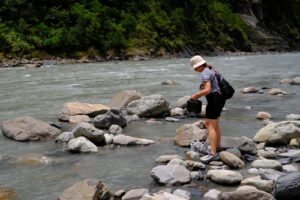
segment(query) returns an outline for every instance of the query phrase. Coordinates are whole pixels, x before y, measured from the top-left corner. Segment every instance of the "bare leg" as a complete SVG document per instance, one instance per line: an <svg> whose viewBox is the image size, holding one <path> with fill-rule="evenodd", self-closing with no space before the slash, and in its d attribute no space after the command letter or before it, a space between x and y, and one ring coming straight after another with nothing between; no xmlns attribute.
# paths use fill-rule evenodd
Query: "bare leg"
<svg viewBox="0 0 300 200"><path fill-rule="evenodd" d="M216 130L217 134L217 148L220 147L221 141L221 136L222 134L220 124L220 118L218 118L217 121L217 126Z"/></svg>
<svg viewBox="0 0 300 200"><path fill-rule="evenodd" d="M206 123L208 131L209 138L211 149L211 154L215 154L217 151L217 144L218 140L216 139L218 139L217 134L217 122L219 121L212 119L206 119Z"/></svg>

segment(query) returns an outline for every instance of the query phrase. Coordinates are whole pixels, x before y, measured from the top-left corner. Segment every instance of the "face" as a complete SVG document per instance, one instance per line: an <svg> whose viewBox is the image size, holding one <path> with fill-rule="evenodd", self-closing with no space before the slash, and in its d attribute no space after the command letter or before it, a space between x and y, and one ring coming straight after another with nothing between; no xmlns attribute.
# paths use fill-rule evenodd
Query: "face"
<svg viewBox="0 0 300 200"><path fill-rule="evenodd" d="M200 73L205 69L205 65L202 65L194 69L195 71Z"/></svg>

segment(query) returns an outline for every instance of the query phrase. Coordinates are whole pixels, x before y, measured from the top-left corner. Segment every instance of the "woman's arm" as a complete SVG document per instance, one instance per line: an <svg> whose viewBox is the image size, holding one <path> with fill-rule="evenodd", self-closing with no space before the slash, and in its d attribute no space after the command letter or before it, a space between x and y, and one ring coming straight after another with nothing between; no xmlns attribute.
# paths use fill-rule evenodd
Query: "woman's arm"
<svg viewBox="0 0 300 200"><path fill-rule="evenodd" d="M207 81L203 83L204 89L203 89L198 92L194 94L193 94L191 98L194 100L196 100L201 97L204 96L208 95L211 91L211 82L209 81Z"/></svg>

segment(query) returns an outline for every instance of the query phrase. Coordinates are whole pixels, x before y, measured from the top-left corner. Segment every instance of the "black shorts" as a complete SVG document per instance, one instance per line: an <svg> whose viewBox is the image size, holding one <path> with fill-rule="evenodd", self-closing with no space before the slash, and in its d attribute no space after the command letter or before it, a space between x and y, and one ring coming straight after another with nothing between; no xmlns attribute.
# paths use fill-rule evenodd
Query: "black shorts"
<svg viewBox="0 0 300 200"><path fill-rule="evenodd" d="M211 93L207 95L206 94L207 104L205 117L208 119L218 119L216 118L220 117L221 113L226 101L225 98L222 97L222 95L216 92L212 93Z"/></svg>

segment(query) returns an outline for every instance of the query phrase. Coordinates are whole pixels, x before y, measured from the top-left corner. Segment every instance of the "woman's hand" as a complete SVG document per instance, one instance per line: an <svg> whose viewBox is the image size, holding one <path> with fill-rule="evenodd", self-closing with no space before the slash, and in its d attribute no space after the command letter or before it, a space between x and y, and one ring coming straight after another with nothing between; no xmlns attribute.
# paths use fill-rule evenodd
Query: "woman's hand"
<svg viewBox="0 0 300 200"><path fill-rule="evenodd" d="M194 94L191 96L191 99L196 100L199 98L198 95L198 93Z"/></svg>
<svg viewBox="0 0 300 200"><path fill-rule="evenodd" d="M196 93L191 96L191 99L196 100L202 96L204 96L208 95L211 91L212 87L211 89L211 82L209 81L207 81L203 83L204 89L203 89L200 91Z"/></svg>

